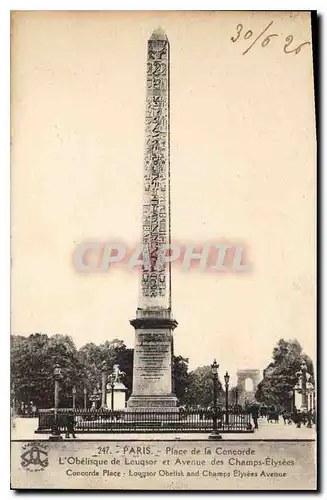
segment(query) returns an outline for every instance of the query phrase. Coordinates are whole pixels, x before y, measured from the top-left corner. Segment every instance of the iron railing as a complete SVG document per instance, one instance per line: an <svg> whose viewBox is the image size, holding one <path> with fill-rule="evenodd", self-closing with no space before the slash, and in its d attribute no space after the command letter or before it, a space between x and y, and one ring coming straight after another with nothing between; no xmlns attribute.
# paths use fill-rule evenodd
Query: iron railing
<svg viewBox="0 0 327 500"><path fill-rule="evenodd" d="M210 432L213 427L214 413L210 410L187 411L183 410L158 412L149 410L143 411L113 411L104 409L98 410L87 410L77 409L73 410L57 409L57 420L55 420L55 410L39 410L37 433L50 433L56 424L61 432L65 432L67 428L73 422L75 433L130 433L134 432L139 433L155 432L170 433L175 432L179 433ZM242 412L237 414L229 413L226 421L226 411L217 413L217 427L219 432L228 433L253 432L251 415Z"/></svg>

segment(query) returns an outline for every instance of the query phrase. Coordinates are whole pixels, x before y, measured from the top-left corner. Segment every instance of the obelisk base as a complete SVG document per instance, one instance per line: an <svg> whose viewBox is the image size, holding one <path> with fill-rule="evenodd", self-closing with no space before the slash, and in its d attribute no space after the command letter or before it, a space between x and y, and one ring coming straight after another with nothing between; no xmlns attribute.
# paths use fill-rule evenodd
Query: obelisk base
<svg viewBox="0 0 327 500"><path fill-rule="evenodd" d="M175 411L179 412L177 405L178 405L178 401L175 395L171 395L163 396L151 396L133 395L129 398L127 406L127 411L152 411L156 412Z"/></svg>
<svg viewBox="0 0 327 500"><path fill-rule="evenodd" d="M172 411L178 407L178 401L173 391L172 379L173 369L173 330L177 326L177 322L171 318L171 314L169 310L139 310L137 312L137 317L131 323L135 329L135 343L133 369L133 392L127 403L127 409L133 411L138 410L143 411L147 410L152 411Z"/></svg>

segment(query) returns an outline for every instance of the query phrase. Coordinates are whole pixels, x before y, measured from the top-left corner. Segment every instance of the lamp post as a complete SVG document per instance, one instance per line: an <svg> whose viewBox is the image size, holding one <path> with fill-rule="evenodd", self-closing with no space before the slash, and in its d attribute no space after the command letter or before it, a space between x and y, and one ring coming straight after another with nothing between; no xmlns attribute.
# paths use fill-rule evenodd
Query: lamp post
<svg viewBox="0 0 327 500"><path fill-rule="evenodd" d="M225 386L225 397L226 415L226 421L227 427L229 424L229 406L228 397L229 385L230 377L227 371L226 372L224 376Z"/></svg>
<svg viewBox="0 0 327 500"><path fill-rule="evenodd" d="M13 382L11 392L12 409L12 412L13 416L15 415L16 411L16 400L15 389L15 385Z"/></svg>
<svg viewBox="0 0 327 500"><path fill-rule="evenodd" d="M15 387L14 383L12 384L11 395L12 408L11 417L11 422L14 428L15 426L16 408L16 402Z"/></svg>
<svg viewBox="0 0 327 500"><path fill-rule="evenodd" d="M218 431L217 424L217 406L218 384L218 372L219 366L216 361L217 360L214 360L212 365L211 366L213 382L213 429L209 437L210 440L221 440L222 438Z"/></svg>
<svg viewBox="0 0 327 500"><path fill-rule="evenodd" d="M72 406L74 410L76 406L76 387L74 386L72 390Z"/></svg>
<svg viewBox="0 0 327 500"><path fill-rule="evenodd" d="M91 411L92 410L96 410L97 408L97 403L100 399L100 396L97 388L95 386L93 393L89 398L89 399L92 403Z"/></svg>
<svg viewBox="0 0 327 500"><path fill-rule="evenodd" d="M288 407L287 409L290 414L292 414L294 410L294 387L288 392L289 398L288 403Z"/></svg>
<svg viewBox="0 0 327 500"><path fill-rule="evenodd" d="M238 388L236 385L235 392L235 403L236 407L238 406L238 402L239 392Z"/></svg>
<svg viewBox="0 0 327 500"><path fill-rule="evenodd" d="M188 397L188 387L185 387L184 394L184 405L187 405Z"/></svg>
<svg viewBox="0 0 327 500"><path fill-rule="evenodd" d="M111 388L111 410L114 411L114 389L116 377L115 377L114 373L113 373L109 375L108 380L109 383Z"/></svg>
<svg viewBox="0 0 327 500"><path fill-rule="evenodd" d="M300 368L300 372L299 370L296 374L297 378L298 377L301 393L301 410L306 412L308 411L307 390L307 383L310 378L310 376L307 372L307 366L305 362L306 361L303 361Z"/></svg>
<svg viewBox="0 0 327 500"><path fill-rule="evenodd" d="M54 423L51 436L48 438L51 440L60 440L63 438L60 434L60 432L58 422L58 417L59 395L59 382L61 374L61 368L59 364L57 363L54 368L54 373L53 371L54 379Z"/></svg>
<svg viewBox="0 0 327 500"><path fill-rule="evenodd" d="M104 361L102 364L102 397L101 406L102 408L106 408L107 406L106 389L107 383L107 363Z"/></svg>
<svg viewBox="0 0 327 500"><path fill-rule="evenodd" d="M301 392L301 387L300 380L298 380L298 382L295 386L293 390L293 399L294 403L293 410L295 412L296 416L296 426L297 428L301 428L301 415L298 413L299 411L296 406L296 394L300 394ZM298 373L295 375L298 375L299 371Z"/></svg>
<svg viewBox="0 0 327 500"><path fill-rule="evenodd" d="M307 414L308 420L307 427L310 428L312 428L312 416L313 406L314 388L313 384L309 381L307 383L307 387L308 411L308 416Z"/></svg>
<svg viewBox="0 0 327 500"><path fill-rule="evenodd" d="M85 387L83 391L84 395L84 410L88 409L87 408L87 390Z"/></svg>
<svg viewBox="0 0 327 500"><path fill-rule="evenodd" d="M314 410L314 386L310 380L307 383L308 404L308 410Z"/></svg>

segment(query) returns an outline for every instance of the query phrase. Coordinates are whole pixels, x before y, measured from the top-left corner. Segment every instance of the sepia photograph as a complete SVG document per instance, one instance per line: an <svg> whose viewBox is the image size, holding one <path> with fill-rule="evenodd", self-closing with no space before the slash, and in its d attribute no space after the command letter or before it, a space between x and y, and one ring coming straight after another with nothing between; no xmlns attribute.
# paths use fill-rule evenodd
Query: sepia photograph
<svg viewBox="0 0 327 500"><path fill-rule="evenodd" d="M317 141L315 99L316 67L314 63L316 11L11 11L11 333L10 338L11 488L15 490L92 490L209 491L240 490L317 491L317 340L316 251Z"/></svg>

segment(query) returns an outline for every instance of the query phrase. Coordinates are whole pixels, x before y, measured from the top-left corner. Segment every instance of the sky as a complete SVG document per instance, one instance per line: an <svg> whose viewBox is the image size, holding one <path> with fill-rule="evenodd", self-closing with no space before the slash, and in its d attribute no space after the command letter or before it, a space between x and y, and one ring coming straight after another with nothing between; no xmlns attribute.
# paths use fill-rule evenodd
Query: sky
<svg viewBox="0 0 327 500"><path fill-rule="evenodd" d="M144 139L145 91L147 39L159 25L165 30L170 41L171 61L171 185L172 239L183 243L201 244L224 241L243 244L251 271L237 273L203 272L195 268L185 272L174 266L172 276L172 309L179 326L175 329L175 353L188 357L191 369L211 363L216 358L223 373L227 369L235 383L237 369L264 369L270 361L273 347L280 338L297 338L309 356L315 358L316 338L315 243L316 148L312 56L310 45L304 45L298 53L285 54L286 36L294 36L287 51L310 39L310 21L307 13L225 13L203 12L184 13L50 12L19 12L12 15L12 161L11 165L12 311L12 334L28 335L35 332L71 335L78 347L88 342L100 343L115 338L123 339L128 347L134 346L134 331L128 320L134 318L138 300L138 273L121 267L102 273L77 273L72 264L75 247L85 241L118 241L132 247L140 241ZM242 54L272 20L270 28L247 53ZM262 48L264 36L277 34Z"/></svg>

